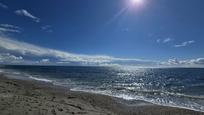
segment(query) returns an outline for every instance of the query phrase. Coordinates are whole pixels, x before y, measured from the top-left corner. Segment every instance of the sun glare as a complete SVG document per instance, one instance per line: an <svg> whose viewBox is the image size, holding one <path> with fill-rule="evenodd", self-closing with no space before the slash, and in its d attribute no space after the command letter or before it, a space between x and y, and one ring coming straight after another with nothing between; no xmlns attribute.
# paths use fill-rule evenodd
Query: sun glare
<svg viewBox="0 0 204 115"><path fill-rule="evenodd" d="M132 4L135 5L139 5L143 3L143 0L131 0Z"/></svg>

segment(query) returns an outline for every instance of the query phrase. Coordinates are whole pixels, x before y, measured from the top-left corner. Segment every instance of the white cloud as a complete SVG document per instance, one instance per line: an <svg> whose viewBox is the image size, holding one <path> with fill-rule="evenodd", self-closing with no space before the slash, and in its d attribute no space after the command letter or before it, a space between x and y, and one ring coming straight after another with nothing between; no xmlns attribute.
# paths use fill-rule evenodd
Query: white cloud
<svg viewBox="0 0 204 115"><path fill-rule="evenodd" d="M150 60L135 59L129 59L115 58L110 56L92 55L94 56L89 55L75 54L57 50L46 48L41 47L27 43L14 40L3 37L0 37L0 48L1 48L7 51L14 52L20 54L24 56L30 56L39 57L45 59L44 57L48 57L53 58L57 61L55 62L74 63L89 65L93 65L108 64L117 64L115 63L123 64L130 63L128 64L143 65L150 65L157 62L149 61Z"/></svg>
<svg viewBox="0 0 204 115"><path fill-rule="evenodd" d="M18 30L13 29L5 28L0 27L0 32L9 32L20 33L20 31Z"/></svg>
<svg viewBox="0 0 204 115"><path fill-rule="evenodd" d="M0 24L1 27L9 28L16 29L22 29L19 27L14 25L8 24Z"/></svg>
<svg viewBox="0 0 204 115"><path fill-rule="evenodd" d="M0 53L0 62L3 63L15 63L22 62L23 61L23 57L21 56L16 56L9 53Z"/></svg>
<svg viewBox="0 0 204 115"><path fill-rule="evenodd" d="M107 66L118 65L116 66L123 65L133 66L142 67L204 67L204 58L200 58L187 60L179 60L175 58L163 62L157 61L148 60L140 59L117 58L116 57L97 55L89 55L75 54L53 49L45 48L34 45L27 43L14 40L11 39L7 37L0 37L0 51L9 52L9 53L5 55L6 54L0 56L0 60L6 62L10 62L7 60L12 60L11 63L17 62L21 62L23 64L51 64L78 65L103 65ZM21 56L16 56L11 53L16 54ZM5 58L5 57L9 57L10 58ZM26 57L30 57L31 58L26 58Z"/></svg>
<svg viewBox="0 0 204 115"><path fill-rule="evenodd" d="M8 9L8 6L2 3L0 3L0 7L4 9Z"/></svg>
<svg viewBox="0 0 204 115"><path fill-rule="evenodd" d="M161 39L157 39L156 42L159 43L168 43L172 41L173 41L173 39L168 37L169 38Z"/></svg>
<svg viewBox="0 0 204 115"><path fill-rule="evenodd" d="M193 40L189 40L191 41L185 41L180 44L173 45L173 47L177 48L181 47L185 47L190 45L196 42ZM173 41L175 40L171 38L166 38L164 39L157 39L156 42L159 43L167 44L168 42L168 44Z"/></svg>
<svg viewBox="0 0 204 115"><path fill-rule="evenodd" d="M42 26L41 28L44 32L45 31L49 33L53 32L52 27L51 25L44 25L46 26Z"/></svg>
<svg viewBox="0 0 204 115"><path fill-rule="evenodd" d="M46 63L50 62L50 59L42 59L41 62Z"/></svg>
<svg viewBox="0 0 204 115"><path fill-rule="evenodd" d="M176 45L173 46L177 48L181 47L185 47L194 43L196 42L193 40L190 41L186 41L180 44Z"/></svg>
<svg viewBox="0 0 204 115"><path fill-rule="evenodd" d="M167 38L163 40L163 43L167 43L173 40L174 39L168 38Z"/></svg>
<svg viewBox="0 0 204 115"><path fill-rule="evenodd" d="M204 58L199 58L197 59L193 59L189 61L189 63L194 64L204 64Z"/></svg>
<svg viewBox="0 0 204 115"><path fill-rule="evenodd" d="M41 30L46 30L51 28L53 26L49 25L46 25L41 27L43 29Z"/></svg>
<svg viewBox="0 0 204 115"><path fill-rule="evenodd" d="M157 39L156 42L159 43L161 42L161 39Z"/></svg>
<svg viewBox="0 0 204 115"><path fill-rule="evenodd" d="M21 28L20 27L8 24L0 24L0 32L4 33L7 32L17 33L21 33Z"/></svg>
<svg viewBox="0 0 204 115"><path fill-rule="evenodd" d="M180 64L180 60L179 62L178 59L174 58L175 59L169 59L167 63L170 65L175 65Z"/></svg>
<svg viewBox="0 0 204 115"><path fill-rule="evenodd" d="M173 59L169 59L166 63L165 61L160 63L162 66L175 67L204 67L204 58L191 59L185 60L181 60L174 58Z"/></svg>
<svg viewBox="0 0 204 115"><path fill-rule="evenodd" d="M22 10L16 10L15 13L16 15L29 17L30 18L34 20L36 22L40 22L40 18L36 17L30 13L26 10L24 9L20 9Z"/></svg>

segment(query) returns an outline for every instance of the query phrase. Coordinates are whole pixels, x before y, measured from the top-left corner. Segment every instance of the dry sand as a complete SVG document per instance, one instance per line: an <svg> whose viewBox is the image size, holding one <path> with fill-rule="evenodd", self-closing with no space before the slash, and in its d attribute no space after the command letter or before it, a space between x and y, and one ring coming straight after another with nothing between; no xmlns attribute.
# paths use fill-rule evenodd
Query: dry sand
<svg viewBox="0 0 204 115"><path fill-rule="evenodd" d="M0 115L204 115L204 113L183 109L169 107L165 107L152 104L140 101L134 102L134 105L129 103L128 101L123 100L107 96L95 94L86 93L82 92L76 92L70 91L61 87L57 87L50 84L46 84L41 82L34 81L30 81L16 80L8 78L3 75L0 75Z"/></svg>

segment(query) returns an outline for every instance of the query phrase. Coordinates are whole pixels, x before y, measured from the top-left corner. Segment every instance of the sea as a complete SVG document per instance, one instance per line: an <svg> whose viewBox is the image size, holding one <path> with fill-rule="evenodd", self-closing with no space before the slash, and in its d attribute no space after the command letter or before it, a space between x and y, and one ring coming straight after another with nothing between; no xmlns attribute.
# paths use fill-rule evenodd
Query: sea
<svg viewBox="0 0 204 115"><path fill-rule="evenodd" d="M130 101L142 100L148 102L159 105L175 107L183 108L198 111L204 112L204 68L141 68L124 66L116 67L112 67L76 66L0 66L0 74L3 73L7 75L16 79L25 79L34 80L51 83L57 86L62 86L69 89L73 91L80 91L94 93L111 96L119 98Z"/></svg>

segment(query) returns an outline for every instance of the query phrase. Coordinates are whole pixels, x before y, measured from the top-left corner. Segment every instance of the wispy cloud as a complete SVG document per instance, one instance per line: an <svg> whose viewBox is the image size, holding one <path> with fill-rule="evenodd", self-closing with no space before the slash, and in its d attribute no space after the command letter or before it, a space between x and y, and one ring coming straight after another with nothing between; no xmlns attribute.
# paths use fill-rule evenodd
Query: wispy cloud
<svg viewBox="0 0 204 115"><path fill-rule="evenodd" d="M0 24L0 32L4 33L7 32L17 33L21 33L21 30L23 30L19 27L14 25L6 24Z"/></svg>
<svg viewBox="0 0 204 115"><path fill-rule="evenodd" d="M186 41L180 44L175 45L173 46L177 48L181 47L185 47L194 43L196 42L193 40L189 41Z"/></svg>
<svg viewBox="0 0 204 115"><path fill-rule="evenodd" d="M112 64L119 64L123 65L125 64L141 65L152 65L156 63L156 62L150 60L134 59L115 58L115 57L99 55L89 55L75 54L58 50L57 50L46 48L41 47L27 43L23 42L21 42L7 38L3 37L0 37L0 49L2 49L8 52L14 52L25 57L28 56L36 57L44 59L53 59L54 61L54 63L59 63L57 62L68 64L66 63L71 63L83 65L93 65ZM48 61L46 60L41 60L44 61ZM50 62L52 61L50 60L49 60Z"/></svg>
<svg viewBox="0 0 204 115"><path fill-rule="evenodd" d="M7 9L8 9L8 6L2 3L0 3L0 8Z"/></svg>
<svg viewBox="0 0 204 115"><path fill-rule="evenodd" d="M52 27L51 25L44 25L46 26L42 26L41 29L46 32L50 33L53 32Z"/></svg>
<svg viewBox="0 0 204 115"><path fill-rule="evenodd" d="M40 22L40 18L37 17L33 15L26 10L24 9L19 9L21 10L16 10L15 13L16 15L28 17L32 19L32 20L36 22Z"/></svg>
<svg viewBox="0 0 204 115"><path fill-rule="evenodd" d="M161 39L157 39L156 42L159 43L161 42Z"/></svg>
<svg viewBox="0 0 204 115"><path fill-rule="evenodd" d="M0 52L7 52L5 53L0 53L0 63L15 64L54 64L59 65L57 64L64 65L90 65L111 66L119 66L123 65L142 67L204 67L204 58L191 59L187 60L179 60L175 58L164 61L163 62L159 61L149 60L139 59L119 58L114 57L110 56L98 55L89 55L75 54L58 50L53 49L45 48L27 43L11 39L7 37L0 37Z"/></svg>
<svg viewBox="0 0 204 115"><path fill-rule="evenodd" d="M21 33L19 32L21 31L12 29L6 28L4 28L0 27L0 32L10 32Z"/></svg>
<svg viewBox="0 0 204 115"><path fill-rule="evenodd" d="M18 29L22 29L19 27L14 25L8 24L0 24L1 27L9 28Z"/></svg>
<svg viewBox="0 0 204 115"><path fill-rule="evenodd" d="M52 26L50 25L44 25L46 26L42 26L41 29L44 30L50 29Z"/></svg>
<svg viewBox="0 0 204 115"><path fill-rule="evenodd" d="M121 31L124 32L130 32L132 30L129 28L122 28Z"/></svg>
<svg viewBox="0 0 204 115"><path fill-rule="evenodd" d="M157 39L156 42L159 43L168 43L172 41L173 41L173 39L168 37L169 38L161 39Z"/></svg>
<svg viewBox="0 0 204 115"><path fill-rule="evenodd" d="M163 40L163 43L167 43L171 41L173 41L173 39L169 38L167 38Z"/></svg>

